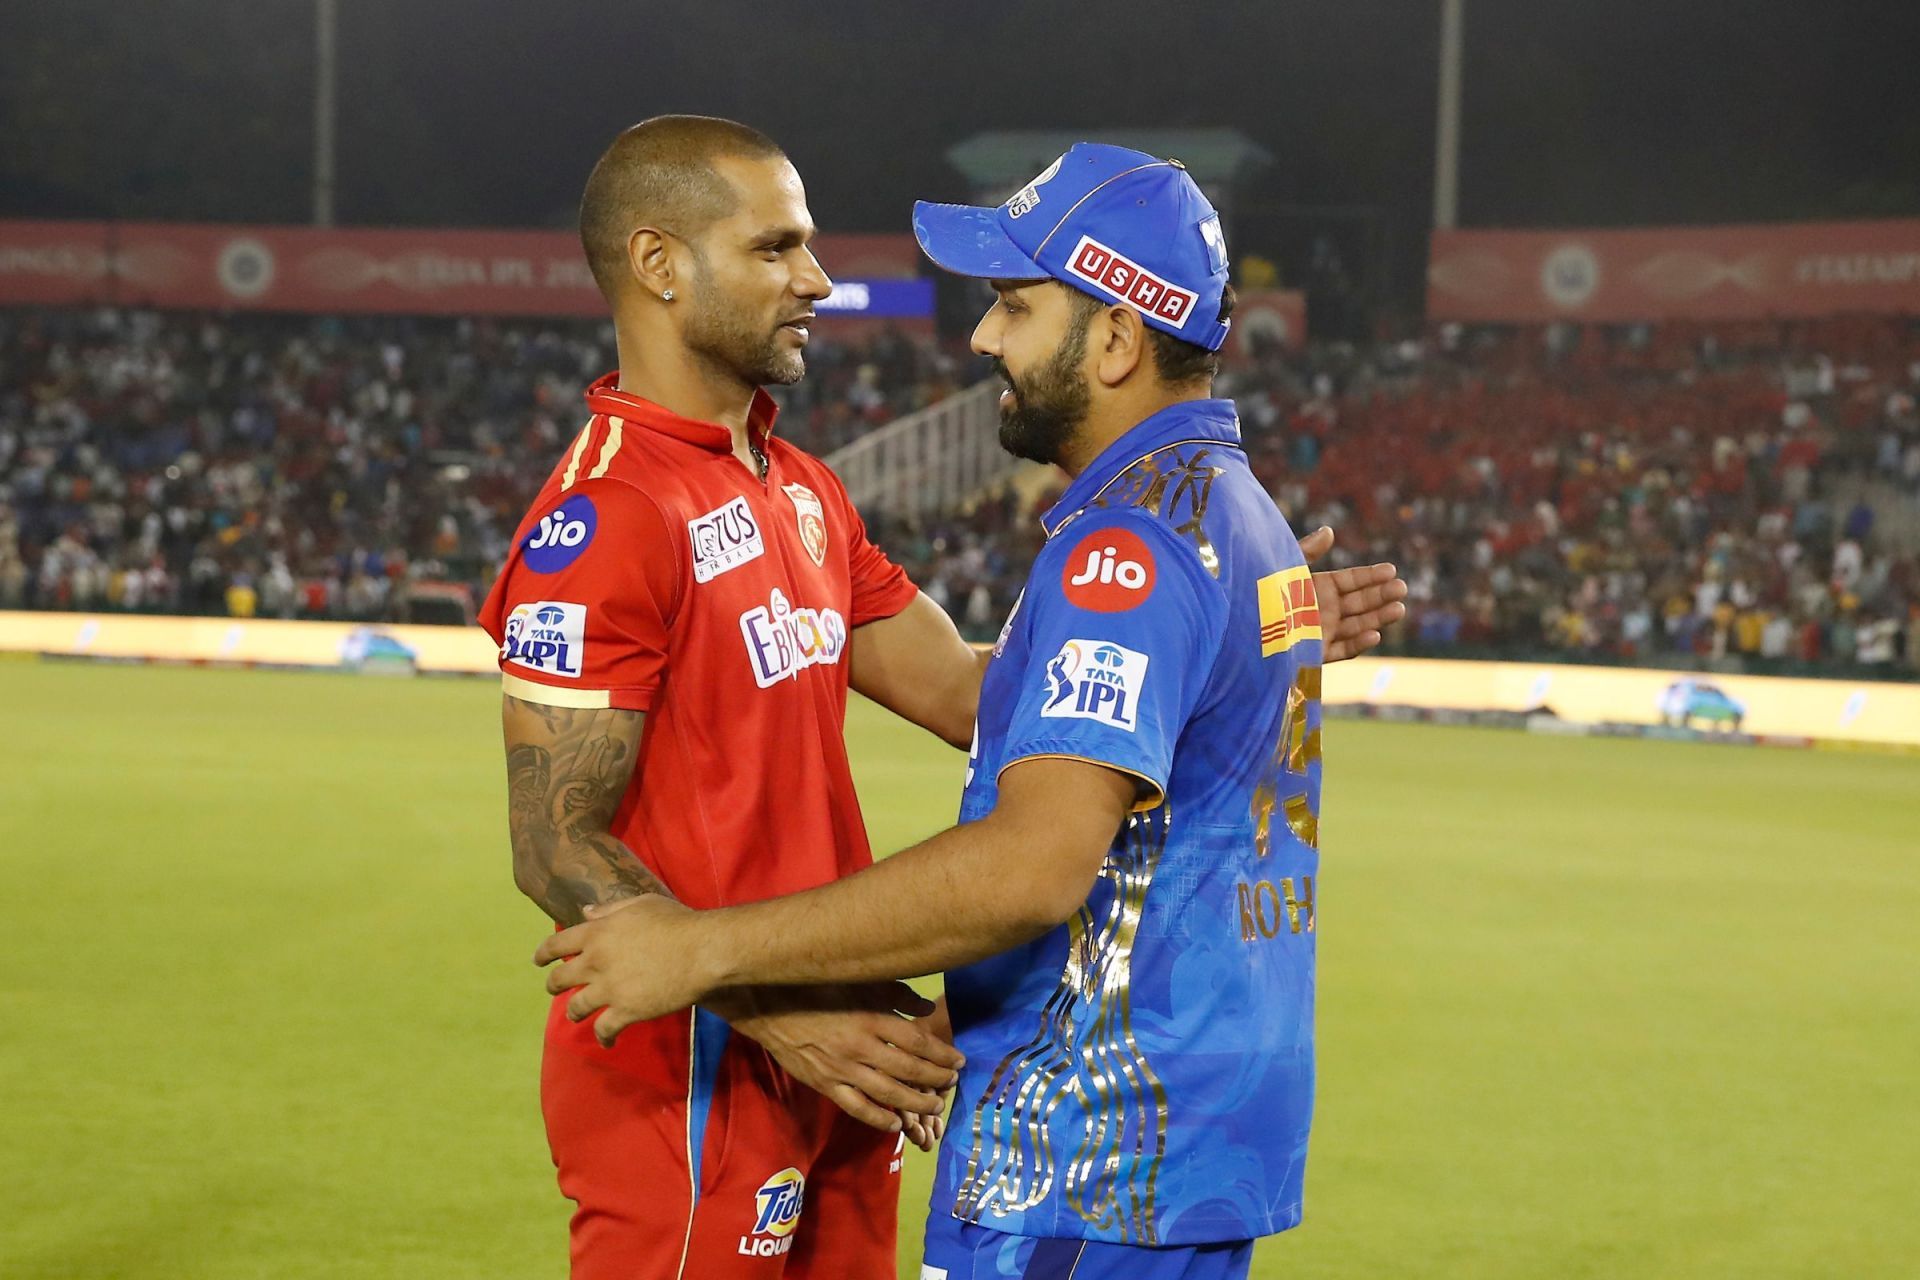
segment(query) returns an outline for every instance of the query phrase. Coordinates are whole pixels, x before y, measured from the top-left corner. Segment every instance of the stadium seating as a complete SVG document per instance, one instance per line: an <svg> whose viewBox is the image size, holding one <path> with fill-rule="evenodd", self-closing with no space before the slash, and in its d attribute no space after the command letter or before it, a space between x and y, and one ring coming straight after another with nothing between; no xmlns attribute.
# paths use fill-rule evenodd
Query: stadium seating
<svg viewBox="0 0 1920 1280"><path fill-rule="evenodd" d="M1410 617L1388 645L1416 652L1913 674L1920 653L1920 323L1844 317L1791 324L1439 331L1414 341L1261 350L1229 367L1220 389L1238 400L1255 466L1300 529L1327 522L1341 531L1340 558L1397 560L1411 586ZM579 418L578 388L612 362L610 330L596 324L41 311L0 313L0 606L457 621L493 574L514 524ZM1011 605L1041 537L1034 516L1051 496L1009 493L967 510L912 522L875 518L873 533L972 635L990 637ZM948 352L890 333L857 345L816 342L807 380L783 393L787 437L821 454L952 391L970 371Z"/></svg>

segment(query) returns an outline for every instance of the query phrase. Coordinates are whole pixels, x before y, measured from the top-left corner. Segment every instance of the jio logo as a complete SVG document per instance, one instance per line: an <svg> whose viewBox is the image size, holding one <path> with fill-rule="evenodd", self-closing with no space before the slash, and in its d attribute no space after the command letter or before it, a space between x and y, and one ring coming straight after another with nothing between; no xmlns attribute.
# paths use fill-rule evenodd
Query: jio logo
<svg viewBox="0 0 1920 1280"><path fill-rule="evenodd" d="M1145 602L1153 591L1157 569L1154 556L1144 541L1129 529L1116 526L1088 534L1069 553L1060 578L1062 593L1068 602L1078 608L1102 613L1127 611Z"/></svg>
<svg viewBox="0 0 1920 1280"><path fill-rule="evenodd" d="M542 518L523 544L523 561L530 570L544 574L557 572L571 565L591 544L597 525L597 515L591 499L584 495L576 495Z"/></svg>

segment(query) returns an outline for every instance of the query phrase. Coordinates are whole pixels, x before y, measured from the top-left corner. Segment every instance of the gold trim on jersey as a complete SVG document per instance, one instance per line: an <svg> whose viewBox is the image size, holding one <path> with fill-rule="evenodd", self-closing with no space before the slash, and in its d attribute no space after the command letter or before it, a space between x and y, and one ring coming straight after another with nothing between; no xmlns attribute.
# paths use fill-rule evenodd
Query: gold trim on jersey
<svg viewBox="0 0 1920 1280"><path fill-rule="evenodd" d="M577 709L608 709L611 705L611 692L606 690L562 688L542 684L503 672L502 677L503 692L520 700L544 705Z"/></svg>
<svg viewBox="0 0 1920 1280"><path fill-rule="evenodd" d="M1157 807L1164 801L1164 795L1159 783L1147 775L1106 761L1069 753L1047 752L1021 756L1004 764L995 776L996 787L1007 770L1016 765L1027 761L1049 759L1074 760L1098 766L1129 776L1144 786L1146 794L1135 800L1130 811L1134 813L1142 813Z"/></svg>
<svg viewBox="0 0 1920 1280"><path fill-rule="evenodd" d="M589 422L583 427L572 449L567 468L562 477L561 490L565 491L573 486L577 478L582 457L593 430L595 420L590 418Z"/></svg>
<svg viewBox="0 0 1920 1280"><path fill-rule="evenodd" d="M596 465L588 475L588 479L598 479L605 475L621 447L623 435L623 419L616 417L609 417L607 435L600 451Z"/></svg>
<svg viewBox="0 0 1920 1280"><path fill-rule="evenodd" d="M1099 872L1114 888L1099 924L1085 905L1068 923L1067 957L1057 988L1043 1009L1035 1035L999 1063L973 1112L969 1161L952 1212L964 1220L977 1222L1028 1210L1042 1203L1059 1179L1066 1205L1092 1226L1117 1232L1126 1243L1157 1244L1156 1181L1166 1150L1167 1104L1164 1088L1138 1044L1131 1021L1132 954L1147 897L1167 839L1172 813L1165 806L1131 817ZM1081 1110L1082 1140L1061 1174L1049 1127L1053 1114L1070 1098Z"/></svg>
<svg viewBox="0 0 1920 1280"><path fill-rule="evenodd" d="M1064 518L1047 536L1055 537L1087 510L1132 507L1145 509L1170 522L1174 532L1186 538L1194 547L1209 575L1217 579L1220 572L1219 556L1206 530L1205 519L1214 481L1226 472L1226 468L1206 465L1213 448L1223 445L1221 441L1203 438L1175 441L1158 447L1137 458L1108 480L1085 504ZM1164 465L1158 455L1190 445L1209 446L1176 456ZM1183 519L1180 510L1184 498L1188 507ZM1108 491L1118 486L1117 491L1109 498Z"/></svg>

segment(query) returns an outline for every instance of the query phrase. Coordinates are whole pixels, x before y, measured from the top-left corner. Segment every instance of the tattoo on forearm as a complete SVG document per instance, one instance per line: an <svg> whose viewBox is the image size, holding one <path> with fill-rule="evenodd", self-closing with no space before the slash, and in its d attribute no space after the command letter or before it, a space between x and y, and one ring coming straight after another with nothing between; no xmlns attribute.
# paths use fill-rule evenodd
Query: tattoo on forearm
<svg viewBox="0 0 1920 1280"><path fill-rule="evenodd" d="M516 883L556 921L569 925L581 922L586 907L651 893L669 896L667 888L607 829L632 774L633 762L629 745L613 732L612 717L621 713L604 710L560 708L513 700L513 709L529 712L540 721L545 743L513 742L508 751L509 818Z"/></svg>

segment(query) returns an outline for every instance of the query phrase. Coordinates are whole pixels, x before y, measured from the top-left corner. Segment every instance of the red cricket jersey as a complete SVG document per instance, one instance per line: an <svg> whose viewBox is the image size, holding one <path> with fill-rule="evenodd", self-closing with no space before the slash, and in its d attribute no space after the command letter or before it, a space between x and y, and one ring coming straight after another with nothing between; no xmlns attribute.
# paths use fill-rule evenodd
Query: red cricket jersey
<svg viewBox="0 0 1920 1280"><path fill-rule="evenodd" d="M500 645L504 687L514 697L558 706L622 708L647 712L635 770L611 829L683 903L708 909L817 887L870 864L871 856L848 765L843 734L852 628L900 612L917 592L902 570L874 546L838 478L819 460L771 435L777 408L763 391L754 398L748 429L770 464L763 482L735 457L727 427L684 418L619 389L609 374L586 391L592 417L554 471L515 536L513 549L481 612L481 624Z"/></svg>

